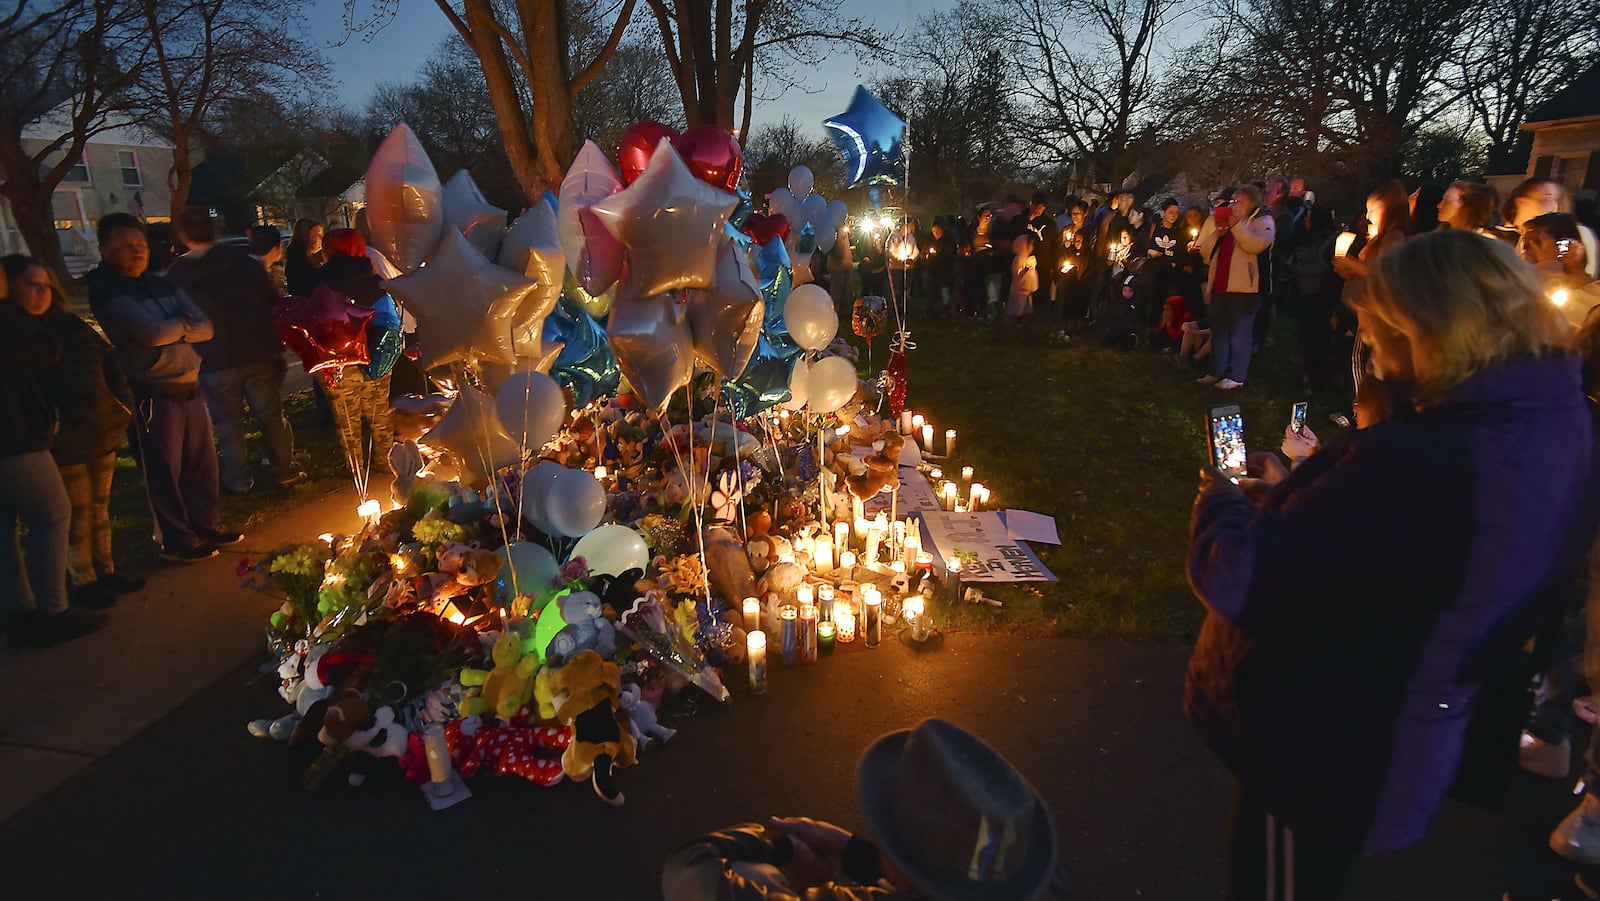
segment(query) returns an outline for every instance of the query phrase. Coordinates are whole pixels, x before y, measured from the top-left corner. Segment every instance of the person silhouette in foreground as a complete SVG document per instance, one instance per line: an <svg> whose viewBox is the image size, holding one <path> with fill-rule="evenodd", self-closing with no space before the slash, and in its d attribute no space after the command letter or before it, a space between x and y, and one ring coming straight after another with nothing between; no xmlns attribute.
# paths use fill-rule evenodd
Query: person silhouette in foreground
<svg viewBox="0 0 1600 901"><path fill-rule="evenodd" d="M772 818L765 826L753 823L730 827L693 840L672 853L664 866L662 888L665 901L740 901L747 898L768 901L891 901L898 898L936 901L1018 901L1072 897L1065 874L1058 865L1056 829L1041 797L1004 758L980 739L944 720L929 718L909 730L894 731L876 740L862 755L856 771L856 792L876 843L833 824L802 818Z"/></svg>

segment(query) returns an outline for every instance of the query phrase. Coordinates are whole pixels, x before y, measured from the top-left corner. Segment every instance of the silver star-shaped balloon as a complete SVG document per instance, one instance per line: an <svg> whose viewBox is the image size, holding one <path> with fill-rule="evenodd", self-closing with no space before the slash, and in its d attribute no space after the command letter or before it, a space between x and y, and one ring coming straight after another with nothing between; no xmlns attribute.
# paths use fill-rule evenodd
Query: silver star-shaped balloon
<svg viewBox="0 0 1600 901"><path fill-rule="evenodd" d="M502 244L498 260L501 267L524 274L539 283L516 312L516 324L519 329L526 327L541 330L545 318L558 302L561 293L566 266L566 257L560 241L555 210L541 199L519 217Z"/></svg>
<svg viewBox="0 0 1600 901"><path fill-rule="evenodd" d="M626 274L621 282L606 328L608 339L622 373L651 410L663 409L672 395L692 378L694 355L693 336L682 304L669 294L643 295Z"/></svg>
<svg viewBox="0 0 1600 901"><path fill-rule="evenodd" d="M640 177L623 190L593 205L589 210L628 250L628 274L642 295L649 296L685 288L705 288L711 286L719 241L737 198L694 177L667 139L662 140Z"/></svg>
<svg viewBox="0 0 1600 901"><path fill-rule="evenodd" d="M537 284L534 280L502 268L489 261L455 228L446 232L429 264L416 271L385 282L385 286L418 318L424 368L430 368L459 360L510 363L515 361L512 326L517 312Z"/></svg>
<svg viewBox="0 0 1600 901"><path fill-rule="evenodd" d="M487 257L497 259L505 234L508 212L489 203L467 171L462 168L444 184L441 195L445 226L458 228L476 248Z"/></svg>
<svg viewBox="0 0 1600 901"><path fill-rule="evenodd" d="M491 399L473 387L463 387L444 416L420 438L420 443L433 448L447 450L458 458L464 470L465 482L475 484L486 479L496 471L521 459L521 447L506 431Z"/></svg>
<svg viewBox="0 0 1600 901"><path fill-rule="evenodd" d="M755 349L764 322L764 303L760 289L749 267L747 254L729 239L718 249L712 287L688 291L687 316L692 331L695 353L702 363L725 378L737 378L743 371Z"/></svg>

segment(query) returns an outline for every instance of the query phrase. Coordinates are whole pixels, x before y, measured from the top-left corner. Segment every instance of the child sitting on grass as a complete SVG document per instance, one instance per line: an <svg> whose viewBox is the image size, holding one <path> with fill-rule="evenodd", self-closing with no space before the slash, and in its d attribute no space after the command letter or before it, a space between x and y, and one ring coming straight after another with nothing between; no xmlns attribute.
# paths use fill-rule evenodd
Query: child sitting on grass
<svg viewBox="0 0 1600 901"><path fill-rule="evenodd" d="M1194 321L1194 317L1188 310L1184 298L1180 295L1172 295L1166 299L1160 322L1152 330L1149 337L1152 347L1160 350L1167 355L1172 355L1180 349L1185 332L1183 327L1186 323Z"/></svg>

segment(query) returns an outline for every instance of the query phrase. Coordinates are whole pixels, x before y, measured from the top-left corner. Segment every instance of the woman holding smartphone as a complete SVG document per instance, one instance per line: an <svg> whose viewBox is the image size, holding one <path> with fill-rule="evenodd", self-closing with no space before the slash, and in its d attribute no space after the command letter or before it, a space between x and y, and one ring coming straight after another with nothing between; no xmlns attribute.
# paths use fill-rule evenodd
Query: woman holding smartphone
<svg viewBox="0 0 1600 901"><path fill-rule="evenodd" d="M1405 386L1412 405L1313 455L1289 474L1275 458L1251 460L1262 484L1235 485L1206 469L1192 518L1189 581L1209 612L1190 665L1184 708L1191 721L1237 779L1229 862L1232 898L1337 898L1361 856L1404 849L1420 841L1451 783L1481 790L1510 775L1525 708L1522 645L1561 605L1560 587L1573 576L1594 528L1594 426L1585 403L1578 358L1566 350L1563 323L1532 272L1507 245L1468 232L1443 230L1408 241L1370 263L1365 291L1353 300L1375 378ZM1469 720L1475 736L1497 736L1504 766L1478 768L1491 758L1466 742Z"/></svg>

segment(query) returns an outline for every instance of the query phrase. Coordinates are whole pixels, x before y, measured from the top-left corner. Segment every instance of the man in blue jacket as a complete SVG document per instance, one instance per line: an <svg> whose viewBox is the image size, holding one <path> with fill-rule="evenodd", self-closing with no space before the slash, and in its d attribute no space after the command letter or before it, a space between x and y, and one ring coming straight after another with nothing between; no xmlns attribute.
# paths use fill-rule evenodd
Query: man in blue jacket
<svg viewBox="0 0 1600 901"><path fill-rule="evenodd" d="M211 321L167 279L148 273L150 249L143 225L129 214L115 213L101 219L97 227L103 261L87 275L91 309L114 346L136 401L134 432L140 445L147 491L165 560L188 563L217 555L219 546L237 544L244 536L218 525L218 469L211 422L198 386L200 357L194 346L213 337Z"/></svg>

